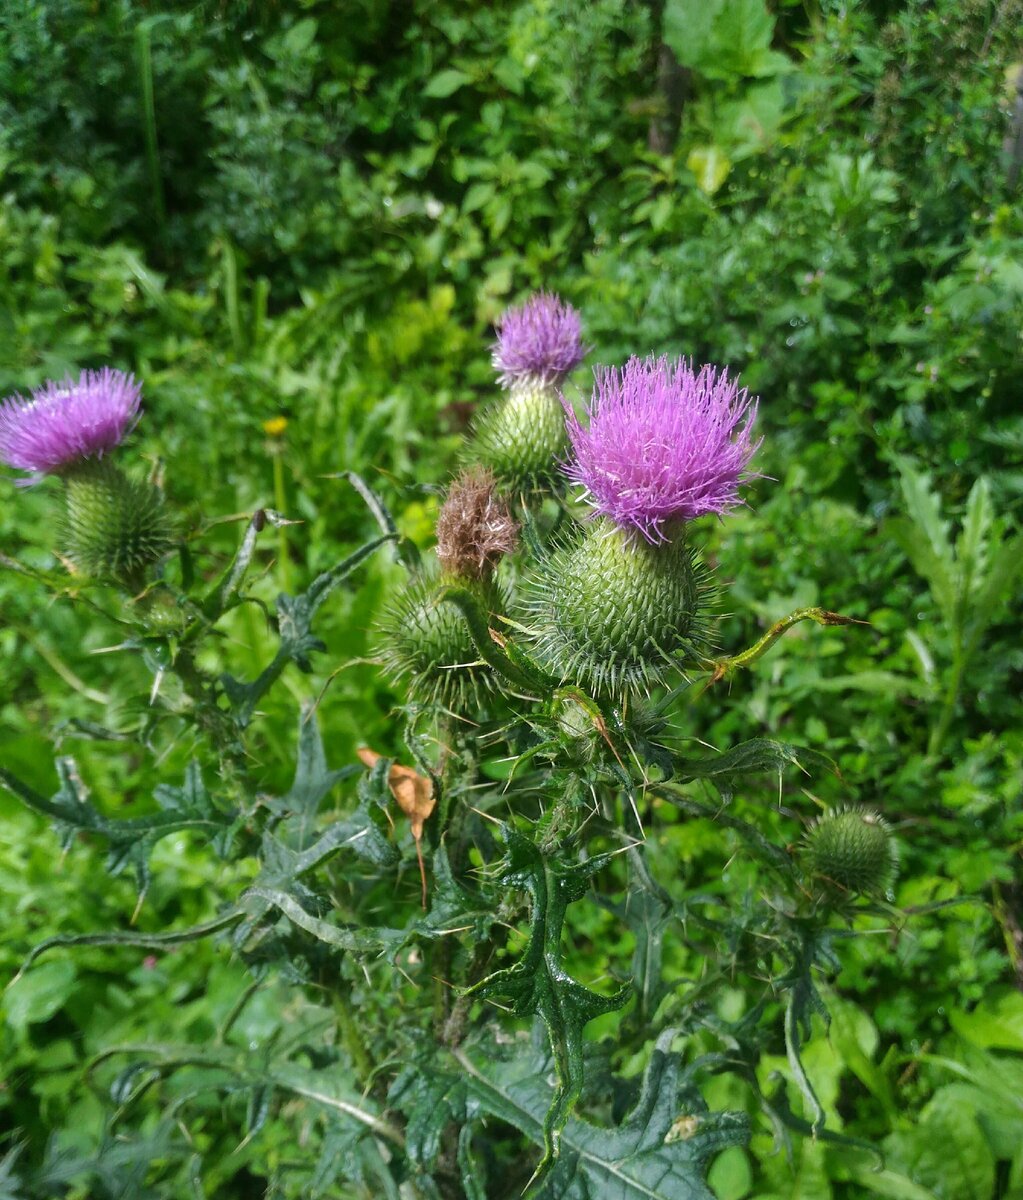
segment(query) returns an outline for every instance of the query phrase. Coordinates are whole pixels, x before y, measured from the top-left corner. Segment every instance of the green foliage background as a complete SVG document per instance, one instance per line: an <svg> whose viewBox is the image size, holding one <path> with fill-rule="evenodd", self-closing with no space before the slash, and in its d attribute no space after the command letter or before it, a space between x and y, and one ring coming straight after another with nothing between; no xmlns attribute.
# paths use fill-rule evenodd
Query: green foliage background
<svg viewBox="0 0 1023 1200"><path fill-rule="evenodd" d="M747 786L733 803L792 841L820 802L871 803L896 827L903 862L896 902L903 908L973 897L849 947L833 989L833 1033L809 1044L808 1068L835 1128L885 1148L884 1170L826 1141L797 1140L791 1159L773 1154L769 1129L713 1166L718 1196L975 1200L1023 1195L1023 924L1018 564L1022 456L1023 215L1003 145L1010 132L1023 8L1018 0L846 5L729 0L501 0L359 0L237 4L7 0L0 17L0 391L5 395L86 366L116 365L146 380L146 414L136 442L165 465L169 496L192 516L242 513L270 503L298 519L266 557L266 594L307 581L367 536L371 522L337 472L364 472L422 545L469 415L494 390L486 343L503 307L544 285L581 308L594 363L661 351L731 365L760 397L761 471L746 508L714 534L718 569L731 583L721 645L735 651L792 608L816 603L870 622L869 628L791 635L720 704L693 706L680 733L721 747L763 733L833 755L841 775ZM120 1043L214 1039L247 977L222 949L199 943L152 961L106 948L54 956L5 992L0 1121L37 1159L51 1133L70 1154L95 1145L109 1079L82 1073L90 1057ZM70 606L46 605L23 577L0 572L0 764L51 791L53 742L74 752L92 792L117 812L148 811L157 779L180 776L189 747L171 747L159 769L83 736L82 720L115 727L142 683L132 662L96 654L117 636ZM393 696L367 655L393 565L379 561L323 615L328 654L268 698L260 750L269 788L287 786L294 700L316 694L332 763L352 762L357 745L394 749ZM99 871L101 849L82 843L63 856L45 824L0 795L4 981L43 937L125 925L136 902L129 883ZM276 1113L241 1145L233 1113L212 1103L201 1135L209 1196L276 1195L301 1147ZM154 931L212 918L227 870L184 838L161 843L138 928ZM689 884L743 905L758 879L719 824L661 815L656 832ZM2 485L0 549L41 566L54 561L47 495ZM269 987L240 1019L254 1045L315 1027L315 997L286 1009ZM245 608L226 651L241 672L265 661L271 642L262 618ZM663 86L664 42L680 63L678 133ZM752 1096L725 1075L711 1082L712 1104L753 1108ZM605 966L607 926L583 934L593 977ZM280 440L262 430L277 415L289 422ZM789 1072L781 1043L769 1068ZM356 662L328 683L329 664ZM695 967L679 948L679 977Z"/></svg>

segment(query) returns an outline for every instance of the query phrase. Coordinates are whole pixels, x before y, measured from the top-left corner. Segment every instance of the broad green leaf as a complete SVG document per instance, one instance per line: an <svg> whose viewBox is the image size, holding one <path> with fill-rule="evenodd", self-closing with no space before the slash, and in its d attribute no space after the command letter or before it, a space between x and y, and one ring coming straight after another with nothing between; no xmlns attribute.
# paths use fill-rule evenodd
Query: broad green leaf
<svg viewBox="0 0 1023 1200"><path fill-rule="evenodd" d="M890 1118L896 1118L900 1110L892 1093L890 1081L873 1060L878 1044L877 1030L867 1014L848 1001L837 997L829 997L829 1008L831 1019L830 1040L843 1062L878 1101Z"/></svg>
<svg viewBox="0 0 1023 1200"><path fill-rule="evenodd" d="M730 172L732 164L728 157L715 145L693 147L687 157L686 166L695 176L698 187L707 195L713 195L722 185Z"/></svg>
<svg viewBox="0 0 1023 1200"><path fill-rule="evenodd" d="M727 80L736 77L763 77L789 70L792 65L786 57L770 50L775 21L764 0L668 0L664 8L662 37L683 64L710 78Z"/></svg>
<svg viewBox="0 0 1023 1200"><path fill-rule="evenodd" d="M900 1170L914 1182L932 1191L939 1200L992 1200L995 1178L995 1164L992 1151L972 1112L964 1111L953 1090L939 1089L925 1108L918 1123L912 1129L898 1131L887 1138L884 1144L889 1166Z"/></svg>
<svg viewBox="0 0 1023 1200"><path fill-rule="evenodd" d="M953 1009L949 1019L954 1029L960 1036L982 1048L996 1048L1023 1051L1023 994L1014 990L1005 992L996 998L982 1001L974 1010L969 1013Z"/></svg>
<svg viewBox="0 0 1023 1200"><path fill-rule="evenodd" d="M78 974L72 961L63 959L45 963L17 977L9 986L3 996L3 1009L7 1022L14 1028L20 1030L31 1024L45 1022L62 1008L67 999L74 993Z"/></svg>
<svg viewBox="0 0 1023 1200"><path fill-rule="evenodd" d="M441 99L448 97L465 85L471 82L471 76L460 70L454 68L450 68L442 71L431 78L424 88L422 93L425 97Z"/></svg>

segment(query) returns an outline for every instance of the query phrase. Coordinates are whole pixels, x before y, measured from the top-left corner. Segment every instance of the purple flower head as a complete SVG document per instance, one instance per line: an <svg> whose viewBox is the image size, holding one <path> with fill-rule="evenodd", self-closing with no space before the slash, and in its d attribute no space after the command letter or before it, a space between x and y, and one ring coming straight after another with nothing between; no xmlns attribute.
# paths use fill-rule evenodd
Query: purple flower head
<svg viewBox="0 0 1023 1200"><path fill-rule="evenodd" d="M688 520L706 513L722 513L739 503L738 484L749 476L746 468L759 443L750 439L758 404L723 370L707 365L695 372L691 361L633 357L623 368L596 368L594 392L588 412L589 426L585 429L566 403L567 426L575 457L565 468L568 477L585 488L594 507L621 526L636 529L650 542L666 541L665 524L678 519Z"/></svg>
<svg viewBox="0 0 1023 1200"><path fill-rule="evenodd" d="M582 361L586 351L581 339L580 315L574 308L552 293L540 292L518 307L507 309L497 324L498 338L492 349L492 361L503 387L557 384Z"/></svg>
<svg viewBox="0 0 1023 1200"><path fill-rule="evenodd" d="M142 390L132 376L109 368L98 371L83 371L76 383L69 377L60 383L50 381L33 391L30 400L16 394L0 402L0 460L9 466L39 474L52 473L80 460L99 456L118 445L138 418Z"/></svg>

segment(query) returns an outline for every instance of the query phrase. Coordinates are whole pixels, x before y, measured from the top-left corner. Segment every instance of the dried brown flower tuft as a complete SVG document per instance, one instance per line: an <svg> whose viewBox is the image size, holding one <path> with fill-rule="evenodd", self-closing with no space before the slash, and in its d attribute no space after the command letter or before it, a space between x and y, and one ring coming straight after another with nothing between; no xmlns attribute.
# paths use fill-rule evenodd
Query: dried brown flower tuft
<svg viewBox="0 0 1023 1200"><path fill-rule="evenodd" d="M470 468L455 479L441 508L437 524L437 556L444 570L457 576L481 579L489 577L500 559L515 548L519 528L506 503L495 491L495 478L491 471L479 468Z"/></svg>

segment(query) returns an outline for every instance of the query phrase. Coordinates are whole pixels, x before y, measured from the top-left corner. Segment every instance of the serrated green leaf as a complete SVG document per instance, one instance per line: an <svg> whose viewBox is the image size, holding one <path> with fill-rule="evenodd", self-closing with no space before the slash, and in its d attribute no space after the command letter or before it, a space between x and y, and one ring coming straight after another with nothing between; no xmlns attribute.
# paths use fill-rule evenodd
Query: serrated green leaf
<svg viewBox="0 0 1023 1200"><path fill-rule="evenodd" d="M950 630L955 628L958 609L957 571L947 523L942 516L939 498L932 488L928 477L914 470L908 461L900 460L898 464L904 501L910 524L892 522L891 530L918 573L928 582L935 600Z"/></svg>
<svg viewBox="0 0 1023 1200"><path fill-rule="evenodd" d="M146 816L123 819L109 819L93 805L73 759L60 756L55 763L61 786L51 799L46 799L4 769L0 768L0 783L29 807L51 818L63 846L68 849L81 833L103 836L108 845L107 870L116 875L129 866L134 871L140 897L148 891L150 855L155 844L168 835L188 829L199 831L208 837L221 854L227 852L237 826L238 816L234 811L218 811L203 784L198 768L194 763L186 769L186 781L182 788L164 785L157 789L161 812Z"/></svg>
<svg viewBox="0 0 1023 1200"><path fill-rule="evenodd" d="M1010 598L1017 579L1023 570L1023 533L1009 539L989 553L988 569L984 578L976 584L972 604L972 619L969 623L964 645L964 656L968 659L976 649L985 630L993 623L1005 601Z"/></svg>
<svg viewBox="0 0 1023 1200"><path fill-rule="evenodd" d="M965 606L971 603L976 585L985 574L989 550L989 538L994 531L994 517L988 481L982 477L974 483L968 498L962 528L956 543L955 556L961 579L960 604ZM965 618L965 611L960 618Z"/></svg>
<svg viewBox="0 0 1023 1200"><path fill-rule="evenodd" d="M680 781L706 779L727 784L734 778L746 774L768 771L780 773L786 766L793 765L806 773L805 763L811 763L834 770L834 761L819 752L806 748L793 746L770 739L758 738L749 740L718 754L698 759L674 758L675 778Z"/></svg>
<svg viewBox="0 0 1023 1200"><path fill-rule="evenodd" d="M728 1146L747 1142L750 1128L745 1114L726 1113L710 1114L686 1108L680 1101L681 1083L679 1058L669 1050L677 1031L667 1030L657 1039L645 1074L640 1098L626 1120L617 1126L603 1127L577 1117L569 1117L561 1131L559 1155L549 1174L530 1194L538 1200L563 1200L566 1196L587 1200L714 1200L705 1180L705 1167L711 1156ZM466 1049L453 1052L464 1071L469 1093L484 1110L516 1127L541 1146L546 1143L545 1114L551 1105L551 1087L547 1080L547 1064L530 1059L520 1043L517 1054L505 1060L496 1046L474 1054Z"/></svg>

